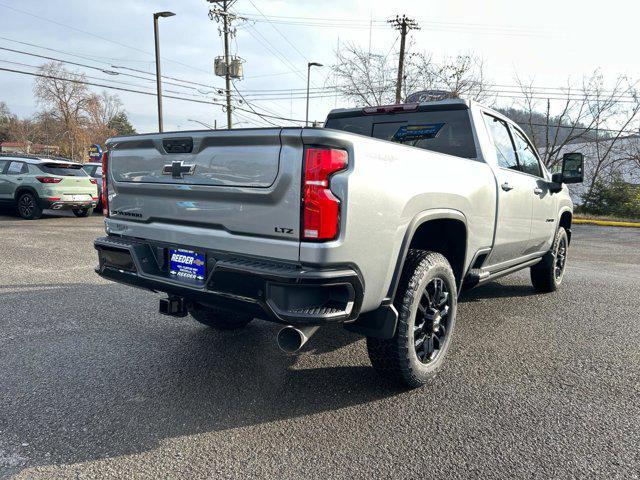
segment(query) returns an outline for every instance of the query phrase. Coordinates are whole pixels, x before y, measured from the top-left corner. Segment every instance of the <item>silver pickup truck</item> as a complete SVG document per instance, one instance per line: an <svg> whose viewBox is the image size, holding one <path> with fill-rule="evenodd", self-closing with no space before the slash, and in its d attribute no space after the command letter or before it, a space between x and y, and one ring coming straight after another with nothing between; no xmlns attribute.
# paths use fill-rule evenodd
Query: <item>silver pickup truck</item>
<svg viewBox="0 0 640 480"><path fill-rule="evenodd" d="M551 175L540 161L535 148L518 126L495 111L468 100L444 101L331 111L323 128L287 128L191 131L110 138L103 162L103 201L107 236L95 240L99 261L96 272L106 279L167 294L160 302L160 314L191 317L216 329L243 328L255 317L283 324L277 339L282 350L295 353L320 326L335 323L366 336L369 355L375 370L412 388L422 385L436 375L448 350L455 325L457 299L461 291L527 267L535 290L552 293L562 282L571 235L572 203L565 183L582 182L582 155L566 154L561 171Z"/></svg>

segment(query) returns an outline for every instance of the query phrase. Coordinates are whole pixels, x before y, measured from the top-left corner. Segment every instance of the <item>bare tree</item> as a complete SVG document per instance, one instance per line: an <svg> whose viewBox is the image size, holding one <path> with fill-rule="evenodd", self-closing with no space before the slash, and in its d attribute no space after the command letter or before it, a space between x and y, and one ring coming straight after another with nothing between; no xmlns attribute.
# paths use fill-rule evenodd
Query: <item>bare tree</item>
<svg viewBox="0 0 640 480"><path fill-rule="evenodd" d="M103 143L108 137L112 136L116 133L114 129L110 127L110 122L115 118L124 112L120 98L105 91L100 94L94 94L89 96L86 109L87 113L87 128L94 143Z"/></svg>
<svg viewBox="0 0 640 480"><path fill-rule="evenodd" d="M445 58L442 62L434 62L431 57L420 53L421 62L416 66L422 73L422 83L429 89L443 90L449 92L451 98L465 98L478 101L488 101L492 96L488 90L489 86L485 77L483 59L468 54Z"/></svg>
<svg viewBox="0 0 640 480"><path fill-rule="evenodd" d="M90 97L87 86L82 83L85 79L84 75L68 71L61 63L51 62L40 67L39 73L44 76L36 79L34 87L34 93L39 103L57 120L63 125L64 129L60 141L63 153L75 159L82 159L86 140L86 135L82 128L86 118Z"/></svg>
<svg viewBox="0 0 640 480"><path fill-rule="evenodd" d="M0 102L0 143L6 140L10 137L9 133L11 121L16 117L14 116L5 102Z"/></svg>
<svg viewBox="0 0 640 480"><path fill-rule="evenodd" d="M385 54L371 54L366 50L349 43L340 50L336 51L336 62L332 69L336 89L345 98L359 105L372 106L394 103L398 63L397 56L390 51ZM435 62L428 53L411 53L414 45L410 44L407 50L402 88L402 95L405 99L408 94L421 90L445 90L451 98L467 98L481 101L488 97L487 85L482 61L471 55L462 55L451 58L446 58L441 62Z"/></svg>
<svg viewBox="0 0 640 480"><path fill-rule="evenodd" d="M43 65L40 70L41 76L35 81L34 92L39 104L45 108L28 119L20 119L12 113L4 103L0 103L0 141L7 139L23 143L30 142L56 146L60 148L60 153L79 161L85 161L88 146L94 143L103 143L109 137L122 132L130 133L135 131L129 122L119 97L103 91L99 94L91 93L84 83L84 76L64 69L62 64L53 62Z"/></svg>
<svg viewBox="0 0 640 480"><path fill-rule="evenodd" d="M396 60L388 55L372 54L365 50L352 44L348 44L343 49L336 52L336 63L333 67L333 72L337 88L341 95L361 105L370 106L394 103L397 72ZM409 65L406 70L410 70Z"/></svg>
<svg viewBox="0 0 640 480"><path fill-rule="evenodd" d="M601 72L597 71L590 76L584 78L581 87L576 87L569 84L562 92L546 95L534 86L533 82L526 83L517 77L518 84L523 99L515 104L526 118L519 118L519 123L525 127L532 140L539 148L545 164L552 169L558 165L569 145L581 142L596 142L597 148L598 165L605 165L618 140L628 132L628 128L640 112L640 105L635 85L625 77L619 77L609 89L605 88L605 81ZM596 177L602 167L595 166ZM607 141L608 148L600 143Z"/></svg>
<svg viewBox="0 0 640 480"><path fill-rule="evenodd" d="M22 153L30 153L29 146L38 140L39 129L37 123L30 119L18 119L16 116L10 119L8 127L8 132L9 138L13 141L23 145L22 149Z"/></svg>

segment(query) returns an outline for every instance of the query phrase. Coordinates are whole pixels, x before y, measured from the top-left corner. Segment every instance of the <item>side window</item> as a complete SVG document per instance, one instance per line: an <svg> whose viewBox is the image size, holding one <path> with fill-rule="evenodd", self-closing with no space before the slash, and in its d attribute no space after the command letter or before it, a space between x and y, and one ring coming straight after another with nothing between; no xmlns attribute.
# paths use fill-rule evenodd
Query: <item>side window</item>
<svg viewBox="0 0 640 480"><path fill-rule="evenodd" d="M14 161L10 163L8 168L6 172L7 175L19 175L26 172L26 165L22 162L21 162Z"/></svg>
<svg viewBox="0 0 640 480"><path fill-rule="evenodd" d="M0 160L0 174L3 174L6 166L7 166L8 162L7 160Z"/></svg>
<svg viewBox="0 0 640 480"><path fill-rule="evenodd" d="M516 154L507 125L501 120L486 114L484 114L484 118L495 148L499 166L508 169L519 170Z"/></svg>
<svg viewBox="0 0 640 480"><path fill-rule="evenodd" d="M537 157L534 152L533 148L520 132L514 129L513 130L515 134L514 137L516 148L522 171L526 173L540 177L543 177L541 168Z"/></svg>

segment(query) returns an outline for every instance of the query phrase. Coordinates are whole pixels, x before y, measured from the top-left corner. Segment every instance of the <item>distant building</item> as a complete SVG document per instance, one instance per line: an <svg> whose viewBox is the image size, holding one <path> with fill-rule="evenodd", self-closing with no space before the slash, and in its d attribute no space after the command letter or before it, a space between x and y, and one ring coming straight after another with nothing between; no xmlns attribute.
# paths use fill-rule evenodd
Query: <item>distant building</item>
<svg viewBox="0 0 640 480"><path fill-rule="evenodd" d="M6 141L1 143L0 144L0 153L18 153L40 155L45 155L60 156L60 147L53 145L47 145L29 142L14 142Z"/></svg>

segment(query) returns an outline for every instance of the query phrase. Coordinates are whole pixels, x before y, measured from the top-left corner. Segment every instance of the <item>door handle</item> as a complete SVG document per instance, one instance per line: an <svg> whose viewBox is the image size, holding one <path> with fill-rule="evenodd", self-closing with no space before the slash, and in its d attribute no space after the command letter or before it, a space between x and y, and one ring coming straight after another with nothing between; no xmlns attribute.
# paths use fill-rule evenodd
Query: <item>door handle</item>
<svg viewBox="0 0 640 480"><path fill-rule="evenodd" d="M539 195L543 194L543 189L542 189L538 187L537 186L534 190L534 194Z"/></svg>
<svg viewBox="0 0 640 480"><path fill-rule="evenodd" d="M504 182L501 186L502 190L507 191L509 191L513 189L515 187L510 186L508 182Z"/></svg>

